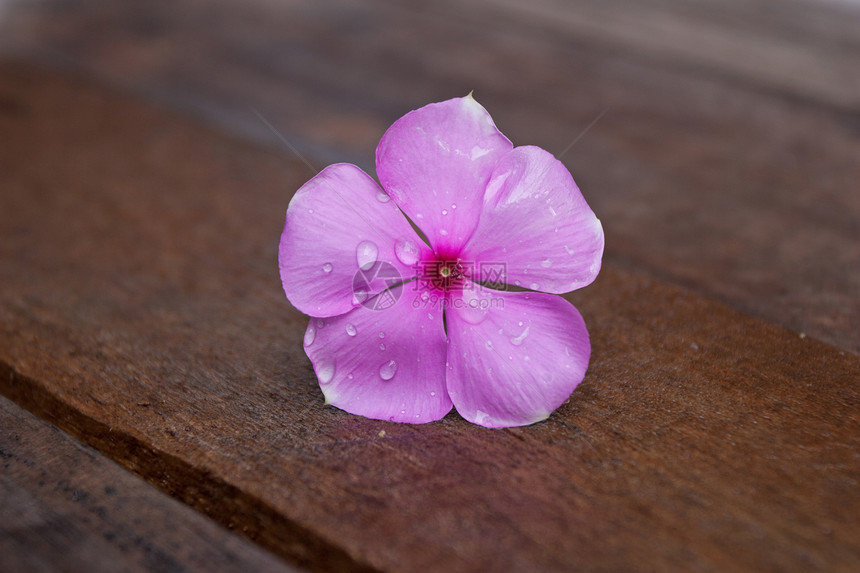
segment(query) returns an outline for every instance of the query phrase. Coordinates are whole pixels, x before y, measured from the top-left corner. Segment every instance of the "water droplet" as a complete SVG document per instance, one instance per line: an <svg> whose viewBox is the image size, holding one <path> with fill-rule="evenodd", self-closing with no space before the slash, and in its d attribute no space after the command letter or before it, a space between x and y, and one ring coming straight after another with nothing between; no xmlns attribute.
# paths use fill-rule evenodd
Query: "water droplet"
<svg viewBox="0 0 860 573"><path fill-rule="evenodd" d="M523 326L524 323L521 321L519 321L518 324L518 326Z"/></svg>
<svg viewBox="0 0 860 573"><path fill-rule="evenodd" d="M325 273L329 273L331 272L333 268L332 264L328 263L327 263L323 265L322 269Z"/></svg>
<svg viewBox="0 0 860 573"><path fill-rule="evenodd" d="M421 300L426 302L429 298L429 293L427 293L426 291L421 294Z"/></svg>
<svg viewBox="0 0 860 573"><path fill-rule="evenodd" d="M370 241L361 241L356 248L356 257L358 265L362 270L368 270L376 263L378 255L378 248L376 244Z"/></svg>
<svg viewBox="0 0 860 573"><path fill-rule="evenodd" d="M540 263L542 267L547 268L551 267L552 265L552 261L548 258L546 259L545 259Z"/></svg>
<svg viewBox="0 0 860 573"><path fill-rule="evenodd" d="M360 289L359 289L354 292L354 297L357 303L363 303L368 297L368 295L367 291Z"/></svg>
<svg viewBox="0 0 860 573"><path fill-rule="evenodd" d="M444 208L441 212L443 216L448 214L448 211L445 209Z"/></svg>
<svg viewBox="0 0 860 573"><path fill-rule="evenodd" d="M452 209L456 209L457 207L457 205L456 204L452 204L451 207Z"/></svg>
<svg viewBox="0 0 860 573"><path fill-rule="evenodd" d="M493 347L492 341L488 340L487 340L485 344L488 349L492 349Z"/></svg>
<svg viewBox="0 0 860 573"><path fill-rule="evenodd" d="M434 316L432 313L428 313L428 319L432 319L431 320L435 317Z"/></svg>
<svg viewBox="0 0 860 573"><path fill-rule="evenodd" d="M390 196L385 193L386 192L380 191L377 194L377 200L383 203L386 203L390 200Z"/></svg>
<svg viewBox="0 0 860 573"><path fill-rule="evenodd" d="M435 391L431 391L430 394L431 397L436 395Z"/></svg>
<svg viewBox="0 0 860 573"><path fill-rule="evenodd" d="M316 321L318 329L319 328L321 328L325 327L326 323L325 322L322 318L320 318Z"/></svg>
<svg viewBox="0 0 860 573"><path fill-rule="evenodd" d="M397 257L403 264L411 266L415 264L418 260L420 252L418 247L415 242L410 239L403 237L396 239L395 246L395 253Z"/></svg>
<svg viewBox="0 0 860 573"><path fill-rule="evenodd" d="M312 209L308 209L308 213L311 214L315 213L314 212L314 210Z"/></svg>
<svg viewBox="0 0 860 573"><path fill-rule="evenodd" d="M441 229L440 232L440 233L442 236L446 236L450 233L445 229Z"/></svg>
<svg viewBox="0 0 860 573"><path fill-rule="evenodd" d="M310 346L314 342L316 333L316 328L310 323L304 335L304 346Z"/></svg>
<svg viewBox="0 0 860 573"><path fill-rule="evenodd" d="M318 364L316 371L320 384L326 384L330 382L334 376L335 368L333 363L327 363L323 362Z"/></svg>
<svg viewBox="0 0 860 573"><path fill-rule="evenodd" d="M380 331L378 336L380 337L378 338L384 338L385 336L385 335L384 331Z"/></svg>
<svg viewBox="0 0 860 573"><path fill-rule="evenodd" d="M513 345L518 346L522 344L523 340L527 337L529 333L530 327L527 326L523 332L519 336L511 338L510 341Z"/></svg>
<svg viewBox="0 0 860 573"><path fill-rule="evenodd" d="M423 215L421 213L417 213L416 216L417 219L423 219Z"/></svg>
<svg viewBox="0 0 860 573"><path fill-rule="evenodd" d="M358 333L354 325L350 324L349 323L346 327L346 331L349 336L354 336Z"/></svg>
<svg viewBox="0 0 860 573"><path fill-rule="evenodd" d="M354 376L351 372L348 376L348 379L354 379Z"/></svg>
<svg viewBox="0 0 860 573"><path fill-rule="evenodd" d="M386 347L384 343L380 343L379 347L380 349L381 350L385 350Z"/></svg>
<svg viewBox="0 0 860 573"><path fill-rule="evenodd" d="M537 283L530 283L529 288L533 290L538 290L539 288L539 284Z"/></svg>
<svg viewBox="0 0 860 573"><path fill-rule="evenodd" d="M397 368L397 364L394 360L390 360L390 361L380 367L379 374L382 379L387 381L392 379L396 372Z"/></svg>
<svg viewBox="0 0 860 573"><path fill-rule="evenodd" d="M570 248L569 246L565 245L564 248L568 255L574 255L575 252L574 249Z"/></svg>
<svg viewBox="0 0 860 573"><path fill-rule="evenodd" d="M553 217L557 216L557 212L555 210L552 206L549 206L549 209Z"/></svg>
<svg viewBox="0 0 860 573"><path fill-rule="evenodd" d="M463 320L469 324L474 325L480 324L488 317L488 310L491 306L490 293L477 288L472 290L464 290L462 295L461 304L456 307L462 309L458 313Z"/></svg>

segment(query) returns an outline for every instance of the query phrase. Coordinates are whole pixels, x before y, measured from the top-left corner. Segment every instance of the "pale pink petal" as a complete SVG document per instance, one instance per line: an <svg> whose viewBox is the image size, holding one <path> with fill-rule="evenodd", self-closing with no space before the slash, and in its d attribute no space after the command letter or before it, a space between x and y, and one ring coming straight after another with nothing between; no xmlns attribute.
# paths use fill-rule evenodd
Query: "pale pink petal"
<svg viewBox="0 0 860 573"><path fill-rule="evenodd" d="M498 131L486 110L471 97L467 96L428 105L409 113L394 123L383 136L376 153L377 174L382 185L404 212L421 228L436 251L441 254L456 253L472 233L478 220L485 188L495 165L512 147L510 141Z"/></svg>
<svg viewBox="0 0 860 573"><path fill-rule="evenodd" d="M416 261L431 251L416 234L396 205L367 174L354 165L337 164L328 167L301 187L290 202L279 248L280 275L287 298L301 312L314 316L331 316L343 314L397 281L398 275L404 279L414 276Z"/></svg>
<svg viewBox="0 0 860 573"><path fill-rule="evenodd" d="M565 293L591 283L600 269L604 243L602 226L586 202L566 167L549 153L537 147L516 147L499 162L487 189L480 222L462 255L464 259L478 261L484 265L484 273L478 268L477 280L500 282L487 275L486 269L505 266L507 284L544 292Z"/></svg>
<svg viewBox="0 0 860 573"><path fill-rule="evenodd" d="M545 419L566 400L584 377L590 356L590 342L584 321L577 310L562 297L542 293L490 291L476 285L476 289L463 291L461 298L453 298L446 314L449 343L448 347L447 386L449 394L458 412L467 420L488 427L502 427L528 425Z"/></svg>
<svg viewBox="0 0 860 573"><path fill-rule="evenodd" d="M305 350L312 362L327 403L351 413L377 419L401 422L422 423L440 419L451 410L452 404L445 387L445 369L446 343L441 312L431 312L413 303L418 292L406 285L398 302L383 310L374 310L361 306L344 315L331 318L312 318L305 336Z"/></svg>

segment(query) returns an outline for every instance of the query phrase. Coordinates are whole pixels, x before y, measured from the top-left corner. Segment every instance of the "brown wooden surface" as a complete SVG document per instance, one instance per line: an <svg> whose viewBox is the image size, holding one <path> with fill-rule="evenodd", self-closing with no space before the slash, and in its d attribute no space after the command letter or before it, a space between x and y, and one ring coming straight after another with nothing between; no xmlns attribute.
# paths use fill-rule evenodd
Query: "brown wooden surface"
<svg viewBox="0 0 860 573"><path fill-rule="evenodd" d="M860 285L857 83L850 71L858 51L856 13L850 6L725 2L618 4L576 2L575 10L543 0L524 7L499 0L454 7L444 2L423 7L380 0L356 6L337 3L44 3L14 8L0 20L0 46L15 62L0 63L0 393L205 514L291 561L318 570L792 570L853 571L860 565L860 420L858 416ZM361 419L324 406L300 342L305 320L282 297L275 260L283 212L293 191L311 174L305 165L271 144L249 106L257 107L315 162L350 159L369 167L374 145L388 123L407 109L473 89L515 143L535 143L561 153L605 107L610 110L564 157L607 230L607 262L596 284L571 296L588 322L595 354L585 382L548 422L515 430L485 431L452 414L438 424L406 426ZM116 85L181 110L180 115L116 92ZM190 114L264 144L253 144L188 120ZM644 29L675 32L643 36L632 23L644 18ZM738 45L748 58L730 58Z"/></svg>
<svg viewBox="0 0 860 573"><path fill-rule="evenodd" d="M0 570L10 572L41 571L226 571L296 571L242 538L225 530L203 516L133 476L89 447L85 446L0 396L0 416L3 420L0 441Z"/></svg>
<svg viewBox="0 0 860 573"><path fill-rule="evenodd" d="M860 193L856 192L860 146L857 135L860 110L860 5L841 2L799 2L795 0L698 0L694 3L663 0L578 0L574 2L490 0L475 2L374 0L367 2L157 0L149 2L83 0L76 2L47 2L13 11L0 40L21 53L90 74L237 131L281 146L250 108L256 108L319 166L344 159L373 170L373 150L386 126L409 109L473 91L516 144L538 144L560 155L604 109L607 113L563 158L605 226L608 258L857 353L860 342Z"/></svg>

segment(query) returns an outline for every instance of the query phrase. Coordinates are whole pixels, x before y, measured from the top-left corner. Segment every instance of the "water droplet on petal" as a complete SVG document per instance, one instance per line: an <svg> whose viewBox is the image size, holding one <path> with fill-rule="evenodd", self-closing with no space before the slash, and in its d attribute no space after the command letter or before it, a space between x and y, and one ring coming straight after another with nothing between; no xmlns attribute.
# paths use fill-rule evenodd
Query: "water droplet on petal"
<svg viewBox="0 0 860 573"><path fill-rule="evenodd" d="M356 257L358 265L362 270L368 270L376 263L378 255L378 248L376 244L370 241L361 241L356 248Z"/></svg>
<svg viewBox="0 0 860 573"><path fill-rule="evenodd" d="M436 395L435 391L431 391L430 394L431 397Z"/></svg>
<svg viewBox="0 0 860 573"><path fill-rule="evenodd" d="M470 324L475 325L482 323L488 316L488 309L492 306L490 298L490 293L476 288L472 290L463 292L462 304L458 313L461 318L466 322Z"/></svg>
<svg viewBox="0 0 860 573"><path fill-rule="evenodd" d="M523 326L524 323L521 321L519 321L518 324L518 326Z"/></svg>
<svg viewBox="0 0 860 573"><path fill-rule="evenodd" d="M492 341L488 340L487 340L485 344L488 349L492 349L493 347Z"/></svg>
<svg viewBox="0 0 860 573"><path fill-rule="evenodd" d="M395 253L397 257L403 264L411 266L415 264L418 260L420 252L416 243L410 239L403 237L396 239L395 246Z"/></svg>
<svg viewBox="0 0 860 573"><path fill-rule="evenodd" d="M537 283L530 283L529 288L533 290L538 290L539 288L539 284Z"/></svg>
<svg viewBox="0 0 860 573"><path fill-rule="evenodd" d="M457 207L457 205L456 204L452 204L451 207L452 209L456 209Z"/></svg>
<svg viewBox="0 0 860 573"><path fill-rule="evenodd" d="M390 200L390 196L385 193L386 192L380 191L377 194L377 200L383 203L386 203Z"/></svg>
<svg viewBox="0 0 860 573"><path fill-rule="evenodd" d="M327 363L323 362L318 364L316 371L320 384L326 384L330 382L334 376L335 368L333 363Z"/></svg>
<svg viewBox="0 0 860 573"><path fill-rule="evenodd" d="M440 232L440 233L442 236L446 236L450 233L445 229L441 229Z"/></svg>
<svg viewBox="0 0 860 573"><path fill-rule="evenodd" d="M304 346L310 346L314 342L316 333L316 328L310 323L304 335Z"/></svg>
<svg viewBox="0 0 860 573"><path fill-rule="evenodd" d="M552 265L552 261L548 258L546 259L545 259L540 263L542 267L547 268L551 267Z"/></svg>
<svg viewBox="0 0 860 573"><path fill-rule="evenodd" d="M510 342L514 345L517 346L521 345L524 340L529 334L530 327L527 326L523 332L519 336L510 338Z"/></svg>
<svg viewBox="0 0 860 573"><path fill-rule="evenodd" d="M354 336L357 334L357 330L354 325L350 324L349 323L346 327L346 331L349 336Z"/></svg>
<svg viewBox="0 0 860 573"><path fill-rule="evenodd" d="M321 328L325 327L326 323L325 322L322 318L320 318L316 321L318 329L319 328Z"/></svg>
<svg viewBox="0 0 860 573"><path fill-rule="evenodd" d="M419 213L417 213L416 216L417 219L423 219L423 214Z"/></svg>
<svg viewBox="0 0 860 573"><path fill-rule="evenodd" d="M368 294L366 290L359 289L353 292L353 294L355 299L357 303L362 303L368 298Z"/></svg>
<svg viewBox="0 0 860 573"><path fill-rule="evenodd" d="M380 343L379 347L380 349L381 350L385 350L386 347L384 343Z"/></svg>
<svg viewBox="0 0 860 573"><path fill-rule="evenodd" d="M392 379L396 372L397 368L397 364L394 360L390 360L390 361L380 367L379 374L382 379L387 381Z"/></svg>
<svg viewBox="0 0 860 573"><path fill-rule="evenodd" d="M445 209L444 208L441 212L443 216L448 214L448 211Z"/></svg>
<svg viewBox="0 0 860 573"><path fill-rule="evenodd" d="M322 269L325 273L329 273L331 272L333 268L332 264L328 263L327 263L323 265Z"/></svg>
<svg viewBox="0 0 860 573"><path fill-rule="evenodd" d="M314 212L314 210L312 209L308 209L308 213L311 214L315 213Z"/></svg>
<svg viewBox="0 0 860 573"><path fill-rule="evenodd" d="M565 245L564 248L568 255L574 255L575 252L574 249L570 248L569 246Z"/></svg>
<svg viewBox="0 0 860 573"><path fill-rule="evenodd" d="M378 338L384 338L385 336L385 335L384 331L380 331L378 336L380 337Z"/></svg>

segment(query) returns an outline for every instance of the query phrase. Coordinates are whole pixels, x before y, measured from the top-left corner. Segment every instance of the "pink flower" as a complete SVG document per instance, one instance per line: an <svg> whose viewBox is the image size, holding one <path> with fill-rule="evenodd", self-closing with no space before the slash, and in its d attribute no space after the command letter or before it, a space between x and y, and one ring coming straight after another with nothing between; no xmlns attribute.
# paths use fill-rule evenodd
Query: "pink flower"
<svg viewBox="0 0 860 573"><path fill-rule="evenodd" d="M280 273L286 296L296 308L312 317L303 340L327 403L352 413L378 419L417 423L439 420L454 406L469 421L488 427L523 426L545 419L566 400L584 376L590 356L590 342L583 319L573 306L557 295L591 284L599 271L604 244L602 228L565 167L548 152L533 146L515 147L499 132L487 111L470 96L427 105L400 118L386 131L376 151L376 166L382 189L358 167L346 163L329 166L299 189L289 204L279 250ZM404 214L425 234L427 244L415 232Z"/></svg>

